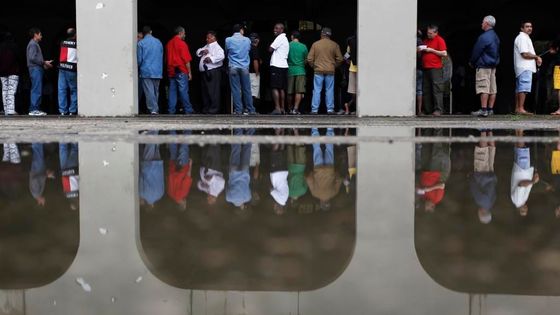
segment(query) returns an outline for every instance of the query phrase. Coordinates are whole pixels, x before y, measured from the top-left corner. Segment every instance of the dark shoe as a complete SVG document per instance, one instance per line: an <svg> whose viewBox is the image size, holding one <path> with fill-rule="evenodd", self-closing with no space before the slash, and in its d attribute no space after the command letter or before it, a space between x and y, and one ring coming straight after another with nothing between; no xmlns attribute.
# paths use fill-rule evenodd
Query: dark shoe
<svg viewBox="0 0 560 315"><path fill-rule="evenodd" d="M330 115L335 115L337 114L333 111L329 111L328 110L327 115L332 116Z"/></svg>
<svg viewBox="0 0 560 315"><path fill-rule="evenodd" d="M276 109L274 110L269 114L272 115L280 115L283 113L279 110Z"/></svg>
<svg viewBox="0 0 560 315"><path fill-rule="evenodd" d="M309 115L318 115L318 112L310 112Z"/></svg>
<svg viewBox="0 0 560 315"><path fill-rule="evenodd" d="M491 109L487 111L488 115L489 116L493 116L494 115L494 111Z"/></svg>

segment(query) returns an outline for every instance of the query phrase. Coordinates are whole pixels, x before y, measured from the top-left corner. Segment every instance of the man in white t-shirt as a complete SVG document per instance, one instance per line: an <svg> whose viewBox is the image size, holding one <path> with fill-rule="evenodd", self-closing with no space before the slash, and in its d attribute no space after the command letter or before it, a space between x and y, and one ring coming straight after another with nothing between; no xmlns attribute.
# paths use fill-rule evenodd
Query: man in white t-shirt
<svg viewBox="0 0 560 315"><path fill-rule="evenodd" d="M514 165L512 170L511 185L511 199L514 205L517 209L522 217L526 217L528 214L529 208L527 204L533 186L539 182L540 178L534 167L531 164L531 158L530 149L521 142L516 144L514 151ZM519 130L515 132L517 137L523 137L524 135L523 131Z"/></svg>
<svg viewBox="0 0 560 315"><path fill-rule="evenodd" d="M524 107L525 103L526 95L532 91L532 79L533 75L537 70L537 66L541 66L542 60L535 52L532 41L530 37L532 33L533 29L532 23L528 21L524 21L521 25L521 31L515 40L514 47L514 66L516 77L516 114L526 115L531 113L527 112Z"/></svg>
<svg viewBox="0 0 560 315"><path fill-rule="evenodd" d="M289 46L289 42L285 32L285 26L281 23L277 23L274 28L274 33L276 37L274 41L269 48L269 50L272 54L270 63L271 81L271 85L275 107L274 111L271 113L274 115L279 115L285 113L285 106L288 75L289 63L288 65Z"/></svg>

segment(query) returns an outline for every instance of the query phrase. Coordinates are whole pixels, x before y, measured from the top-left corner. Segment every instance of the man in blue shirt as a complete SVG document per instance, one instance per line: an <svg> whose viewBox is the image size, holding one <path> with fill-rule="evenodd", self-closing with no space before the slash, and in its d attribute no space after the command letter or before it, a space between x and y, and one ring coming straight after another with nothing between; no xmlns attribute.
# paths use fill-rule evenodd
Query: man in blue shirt
<svg viewBox="0 0 560 315"><path fill-rule="evenodd" d="M254 115L256 112L253 103L251 88L251 84L249 71L250 61L251 40L244 36L244 29L241 25L236 24L233 29L234 35L226 39L226 52L229 62L229 76L233 99L234 111L234 115L240 115L246 113Z"/></svg>
<svg viewBox="0 0 560 315"><path fill-rule="evenodd" d="M496 75L496 68L500 61L499 50L500 44L500 40L494 30L496 23L496 19L492 16L486 16L482 23L482 28L484 32L478 39L474 47L470 61L470 65L476 69L476 93L481 97L481 109L472 113L474 116L487 117L494 114L493 110L496 99L497 92Z"/></svg>
<svg viewBox="0 0 560 315"><path fill-rule="evenodd" d="M159 86L163 73L163 46L160 40L156 38L152 35L152 30L148 25L143 28L144 39L137 43L137 55L139 70L139 74L143 91L146 96L146 100L147 106L151 114L155 115L159 114L159 108L158 104L159 96Z"/></svg>

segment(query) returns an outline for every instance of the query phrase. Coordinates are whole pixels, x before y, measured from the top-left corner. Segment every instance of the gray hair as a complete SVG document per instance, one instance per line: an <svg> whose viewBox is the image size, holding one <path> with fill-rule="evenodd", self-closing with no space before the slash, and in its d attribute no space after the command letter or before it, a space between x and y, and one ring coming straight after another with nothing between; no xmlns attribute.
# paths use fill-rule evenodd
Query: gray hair
<svg viewBox="0 0 560 315"><path fill-rule="evenodd" d="M486 16L483 21L485 21L490 27L494 28L496 25L496 18L494 16L490 15L488 16Z"/></svg>
<svg viewBox="0 0 560 315"><path fill-rule="evenodd" d="M332 29L328 27L323 27L321 31L321 34L325 36L331 37L332 35Z"/></svg>
<svg viewBox="0 0 560 315"><path fill-rule="evenodd" d="M175 34L177 35L183 32L185 32L185 28L181 26L177 26L175 29Z"/></svg>

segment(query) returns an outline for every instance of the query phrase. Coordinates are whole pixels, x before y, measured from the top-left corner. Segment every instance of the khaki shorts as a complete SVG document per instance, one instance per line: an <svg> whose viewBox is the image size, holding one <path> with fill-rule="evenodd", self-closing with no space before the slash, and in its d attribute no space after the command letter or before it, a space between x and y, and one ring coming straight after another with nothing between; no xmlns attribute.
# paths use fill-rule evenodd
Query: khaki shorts
<svg viewBox="0 0 560 315"><path fill-rule="evenodd" d="M497 94L496 71L496 69L486 69L480 68L476 70L476 94L488 94L493 95Z"/></svg>
<svg viewBox="0 0 560 315"><path fill-rule="evenodd" d="M555 66L554 69L553 77L554 89L556 90L560 90L560 66Z"/></svg>
<svg viewBox="0 0 560 315"><path fill-rule="evenodd" d="M291 95L295 93L298 94L305 94L306 92L306 76L288 76L288 84L287 93Z"/></svg>
<svg viewBox="0 0 560 315"><path fill-rule="evenodd" d="M346 91L350 94L357 94L357 72L349 72L348 91Z"/></svg>
<svg viewBox="0 0 560 315"><path fill-rule="evenodd" d="M254 73L250 73L251 90L252 96L258 99L260 99L260 76L256 76L256 74Z"/></svg>
<svg viewBox="0 0 560 315"><path fill-rule="evenodd" d="M496 147L476 147L474 154L474 171L478 173L483 173L494 172L494 166L496 151Z"/></svg>

